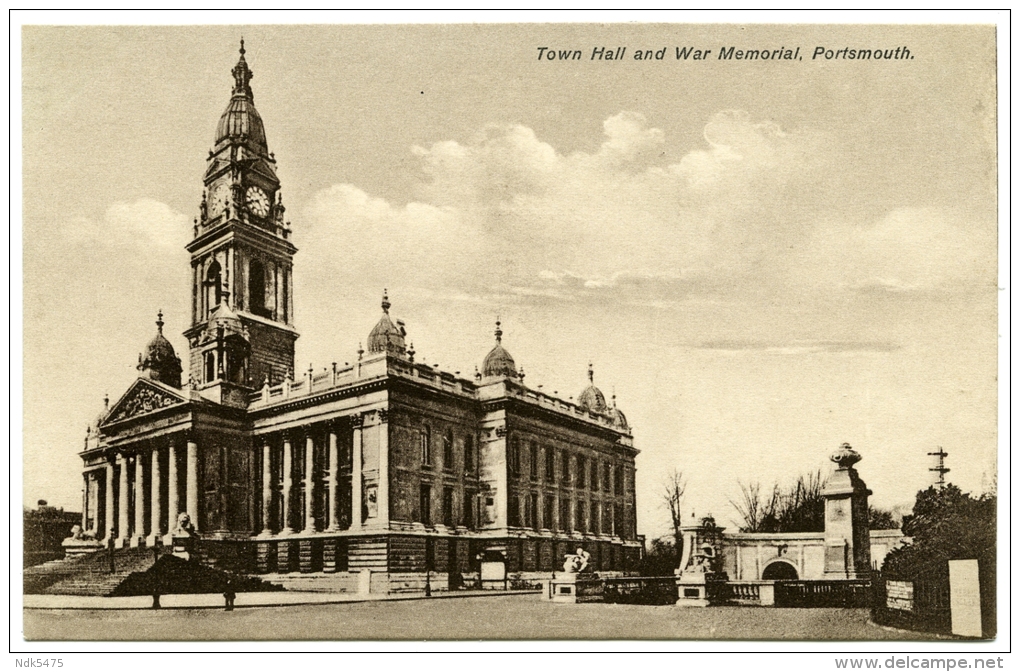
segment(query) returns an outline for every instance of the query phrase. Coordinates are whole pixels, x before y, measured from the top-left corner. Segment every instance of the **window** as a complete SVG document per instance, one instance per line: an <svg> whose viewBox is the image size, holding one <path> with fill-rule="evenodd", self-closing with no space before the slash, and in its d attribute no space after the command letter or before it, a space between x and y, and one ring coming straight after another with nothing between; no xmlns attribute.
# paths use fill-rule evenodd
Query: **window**
<svg viewBox="0 0 1020 672"><path fill-rule="evenodd" d="M571 480L570 473L570 459L569 455L566 451L562 451L561 456L561 481L565 484L569 484Z"/></svg>
<svg viewBox="0 0 1020 672"><path fill-rule="evenodd" d="M599 512L599 506L597 502L593 501L590 504L590 514L589 521L591 532L595 534L601 534L601 528Z"/></svg>
<svg viewBox="0 0 1020 672"><path fill-rule="evenodd" d="M621 505L614 505L614 531L617 536L625 537L623 521L623 509Z"/></svg>
<svg viewBox="0 0 1020 672"><path fill-rule="evenodd" d="M419 494L419 506L420 522L427 526L431 526L431 488L429 484L424 483L420 485Z"/></svg>
<svg viewBox="0 0 1020 672"><path fill-rule="evenodd" d="M207 316L217 307L221 300L222 285L220 264L214 260L207 270L205 281L205 307Z"/></svg>
<svg viewBox="0 0 1020 672"><path fill-rule="evenodd" d="M475 493L469 492L465 492L463 502L463 524L469 529L475 529L475 508L477 496Z"/></svg>
<svg viewBox="0 0 1020 672"><path fill-rule="evenodd" d="M559 501L559 523L558 528L560 531L569 532L572 530L571 524L570 507L570 500L562 497Z"/></svg>
<svg viewBox="0 0 1020 672"><path fill-rule="evenodd" d="M466 474L474 474L476 470L476 466L474 443L473 436L469 435L464 437L464 469Z"/></svg>
<svg viewBox="0 0 1020 672"><path fill-rule="evenodd" d="M603 491L608 493L611 491L610 480L610 465L608 462L603 465Z"/></svg>
<svg viewBox="0 0 1020 672"><path fill-rule="evenodd" d="M429 425L424 425L420 432L420 450L421 464L424 466L428 466L432 464L431 451L431 429Z"/></svg>
<svg viewBox="0 0 1020 672"><path fill-rule="evenodd" d="M543 512L542 525L544 529L552 530L555 529L553 524L554 512L554 498L548 495L546 495L543 500Z"/></svg>
<svg viewBox="0 0 1020 672"><path fill-rule="evenodd" d="M555 481L555 454L553 449L548 446L545 450L545 476L547 481L551 483Z"/></svg>
<svg viewBox="0 0 1020 672"><path fill-rule="evenodd" d="M516 476L520 473L520 441L515 437L511 442L508 458L508 467L511 475Z"/></svg>
<svg viewBox="0 0 1020 672"><path fill-rule="evenodd" d="M623 495L623 471L622 467L617 466L614 470L614 490L615 494L619 495Z"/></svg>
<svg viewBox="0 0 1020 672"><path fill-rule="evenodd" d="M538 446L535 441L531 441L529 455L530 460L529 463L530 480L537 480L538 476Z"/></svg>
<svg viewBox="0 0 1020 672"><path fill-rule="evenodd" d="M454 470L454 463L453 438L452 429L447 429L443 437L443 468L446 470Z"/></svg>
<svg viewBox="0 0 1020 672"><path fill-rule="evenodd" d="M582 533L586 532L585 517L587 507L584 501L577 501L574 508L575 516L575 524L574 529Z"/></svg>
<svg viewBox="0 0 1020 672"><path fill-rule="evenodd" d="M265 317L269 317L265 308L265 292L266 286L264 266L260 260L256 258L251 258L249 265L248 288L248 306L251 313Z"/></svg>
<svg viewBox="0 0 1020 672"><path fill-rule="evenodd" d="M538 494L532 492L530 499L530 505L529 509L531 527L536 531L540 529L539 516L539 499Z"/></svg>
<svg viewBox="0 0 1020 672"><path fill-rule="evenodd" d="M509 494L508 499L507 521L508 526L516 527L520 526L520 500L518 494Z"/></svg>
<svg viewBox="0 0 1020 672"><path fill-rule="evenodd" d="M596 492L599 490L601 474L599 461L593 460L591 464L591 485L590 483L591 490Z"/></svg>
<svg viewBox="0 0 1020 672"><path fill-rule="evenodd" d="M586 488L586 475L587 467L586 458L579 454L576 458L576 487L581 488Z"/></svg>
<svg viewBox="0 0 1020 672"><path fill-rule="evenodd" d="M454 492L452 487L444 487L443 492L443 524L446 526L451 528L455 526L456 522L454 519L453 508L453 504Z"/></svg>
<svg viewBox="0 0 1020 672"><path fill-rule="evenodd" d="M216 353L213 351L209 351L204 354L204 382L213 382L216 378Z"/></svg>

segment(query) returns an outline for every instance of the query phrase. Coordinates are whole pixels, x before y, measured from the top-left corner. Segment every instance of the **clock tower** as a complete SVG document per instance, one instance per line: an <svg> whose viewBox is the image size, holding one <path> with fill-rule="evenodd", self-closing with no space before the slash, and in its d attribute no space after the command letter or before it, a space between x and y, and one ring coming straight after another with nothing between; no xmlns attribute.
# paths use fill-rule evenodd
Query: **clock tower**
<svg viewBox="0 0 1020 672"><path fill-rule="evenodd" d="M294 343L299 335L293 325L293 256L297 250L290 240L290 224L286 221L274 155L269 152L263 122L255 108L250 84L253 74L246 63L243 39L239 59L232 71L234 84L229 104L218 122L214 146L209 153L199 217L194 222L194 238L186 247L192 257L192 324L184 333L190 345L189 373L193 387L223 403L242 405L243 388L260 388L266 379L275 386L294 372Z"/></svg>

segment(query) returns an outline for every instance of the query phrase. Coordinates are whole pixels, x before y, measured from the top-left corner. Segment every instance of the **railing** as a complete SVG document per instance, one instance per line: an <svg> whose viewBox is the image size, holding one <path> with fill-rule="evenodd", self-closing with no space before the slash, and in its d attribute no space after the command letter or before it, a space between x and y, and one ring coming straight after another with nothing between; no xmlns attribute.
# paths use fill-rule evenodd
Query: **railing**
<svg viewBox="0 0 1020 672"><path fill-rule="evenodd" d="M676 577L668 576L666 577L621 577L598 579L603 585L603 601L609 603L632 604L674 604L677 599Z"/></svg>
<svg viewBox="0 0 1020 672"><path fill-rule="evenodd" d="M863 608L870 607L872 602L871 585L870 580L833 580L829 581L775 581L775 606L780 607L814 608L826 607Z"/></svg>

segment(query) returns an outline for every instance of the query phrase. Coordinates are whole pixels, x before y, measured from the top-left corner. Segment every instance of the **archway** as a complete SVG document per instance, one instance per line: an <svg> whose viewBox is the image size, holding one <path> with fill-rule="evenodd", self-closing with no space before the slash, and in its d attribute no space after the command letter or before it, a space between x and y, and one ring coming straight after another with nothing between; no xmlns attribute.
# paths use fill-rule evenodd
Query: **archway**
<svg viewBox="0 0 1020 672"><path fill-rule="evenodd" d="M795 580L799 579L797 570L792 564L782 561L774 561L765 567L762 573L762 580Z"/></svg>

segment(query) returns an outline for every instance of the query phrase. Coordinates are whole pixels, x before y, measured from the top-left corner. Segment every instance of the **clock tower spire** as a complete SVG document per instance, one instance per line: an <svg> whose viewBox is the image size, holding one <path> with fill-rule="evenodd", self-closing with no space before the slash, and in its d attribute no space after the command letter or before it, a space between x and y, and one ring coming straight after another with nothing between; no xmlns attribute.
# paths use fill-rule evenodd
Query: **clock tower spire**
<svg viewBox="0 0 1020 672"><path fill-rule="evenodd" d="M246 60L243 39L238 60L231 72L234 84L228 104L217 125L214 145L208 155L199 217L195 219L193 240L185 247L191 255L192 275L192 321L185 333L190 345L189 373L197 389L227 386L260 387L265 379L276 385L294 371L294 342L299 335L293 325L293 257L297 250L290 240L290 223L286 221L274 155L269 151L263 122L255 107L251 81L254 75ZM238 398L244 395L213 395Z"/></svg>

